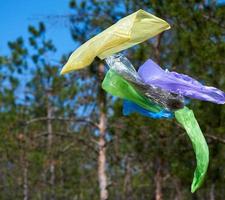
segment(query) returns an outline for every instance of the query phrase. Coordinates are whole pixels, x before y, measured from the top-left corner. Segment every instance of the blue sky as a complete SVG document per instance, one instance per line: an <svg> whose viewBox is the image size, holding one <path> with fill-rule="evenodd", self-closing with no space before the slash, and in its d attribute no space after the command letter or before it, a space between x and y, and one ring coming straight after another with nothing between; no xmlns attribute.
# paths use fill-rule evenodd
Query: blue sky
<svg viewBox="0 0 225 200"><path fill-rule="evenodd" d="M28 35L27 28L29 24L37 25L39 21L44 21L47 27L47 37L52 39L57 48L57 52L55 56L59 55L62 53L67 53L75 49L75 44L72 40L69 31L67 20L63 17L58 18L55 16L68 15L70 11L68 4L70 2L67 0L0 0L0 17L1 21L0 30L0 55L9 53L7 46L7 42L11 40L15 40L17 37L22 36L26 39ZM47 17L49 16L53 17L50 19Z"/></svg>
<svg viewBox="0 0 225 200"><path fill-rule="evenodd" d="M68 23L68 18L61 17L70 14L69 4L68 6L69 0L0 0L0 51L0 55L6 55L10 52L7 45L8 41L12 41L16 39L21 36L27 41L29 35L27 30L29 25L37 25L41 20L45 23L47 31L47 38L52 40L57 49L57 52L51 54L51 59L56 61L60 60L62 54L71 52L73 50L77 47L75 43L72 39L70 35ZM22 77L22 85L18 89L16 93L19 98L16 100L23 102L24 100L24 90L26 82L32 77L28 74Z"/></svg>
<svg viewBox="0 0 225 200"><path fill-rule="evenodd" d="M47 27L47 37L52 39L57 48L57 53L55 54L55 58L63 53L67 53L75 49L76 47L75 43L72 40L69 31L67 22L64 17L58 18L55 16L64 16L70 13L69 5L69 0L0 0L0 21L1 19L0 28L0 55L8 53L7 42L11 40L15 40L17 37L22 36L26 39L28 35L27 28L29 24L37 25L39 21L44 21ZM225 5L225 0L217 0L217 5ZM53 17L48 20L48 16ZM210 2L211 0L206 1Z"/></svg>

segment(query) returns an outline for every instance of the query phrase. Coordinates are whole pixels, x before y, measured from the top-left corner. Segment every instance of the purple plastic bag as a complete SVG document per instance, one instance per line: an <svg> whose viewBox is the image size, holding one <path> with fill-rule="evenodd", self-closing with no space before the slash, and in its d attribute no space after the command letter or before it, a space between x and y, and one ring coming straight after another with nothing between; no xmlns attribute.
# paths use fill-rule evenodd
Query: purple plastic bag
<svg viewBox="0 0 225 200"><path fill-rule="evenodd" d="M177 73L175 72L164 71L163 69L150 59L149 59L139 68L138 73L144 82L150 85L154 86L159 87L173 93L179 94L190 98L198 99L206 101L208 101L219 104L224 104L225 102L225 93L222 91L216 88L202 85L201 83L194 79L186 75Z"/></svg>

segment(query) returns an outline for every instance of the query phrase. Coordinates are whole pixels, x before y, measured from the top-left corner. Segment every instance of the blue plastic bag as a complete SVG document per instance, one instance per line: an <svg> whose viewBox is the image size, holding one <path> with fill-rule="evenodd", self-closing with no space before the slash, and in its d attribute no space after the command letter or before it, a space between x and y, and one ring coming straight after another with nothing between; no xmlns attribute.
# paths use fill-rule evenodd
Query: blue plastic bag
<svg viewBox="0 0 225 200"><path fill-rule="evenodd" d="M140 115L155 119L159 119L172 118L174 117L174 115L173 113L168 111L164 109L158 112L152 112L145 109L136 104L131 101L127 100L124 100L123 105L123 115L127 116L133 113L139 113Z"/></svg>

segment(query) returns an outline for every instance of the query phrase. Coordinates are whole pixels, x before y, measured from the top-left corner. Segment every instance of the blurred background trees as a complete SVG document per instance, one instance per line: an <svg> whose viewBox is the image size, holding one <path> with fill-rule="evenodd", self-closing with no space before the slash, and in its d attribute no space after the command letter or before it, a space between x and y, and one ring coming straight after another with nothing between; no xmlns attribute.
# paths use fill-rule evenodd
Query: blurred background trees
<svg viewBox="0 0 225 200"><path fill-rule="evenodd" d="M193 109L209 145L210 153L210 164L205 183L195 194L190 194L190 187L195 166L195 158L191 144L184 131L174 120L151 120L135 114L129 117L124 117L121 112L122 108L122 100L105 94L101 89L101 82L106 71L104 67L105 63L97 59L93 64L84 70L80 70L65 76L60 76L59 73L70 52L66 52L56 61L51 61L51 55L56 49L50 38L46 38L46 28L42 21L37 25L28 27L29 38L19 38L8 43L11 55L0 55L0 78L1 82L0 97L0 199L69 199L117 199L135 200L145 199L172 199L223 200L225 195L225 106L192 100L189 106ZM136 67L140 66L146 59L151 58L166 68L190 75L207 85L215 86L225 91L225 71L224 64L225 46L224 42L225 30L225 7L214 2L192 1L142 1L132 0L100 1L96 0L82 1L68 1L72 13L68 17L70 24L69 28L76 45L80 45L121 18L139 9L143 9L164 19L171 24L172 29L140 45L134 47L124 52Z"/></svg>

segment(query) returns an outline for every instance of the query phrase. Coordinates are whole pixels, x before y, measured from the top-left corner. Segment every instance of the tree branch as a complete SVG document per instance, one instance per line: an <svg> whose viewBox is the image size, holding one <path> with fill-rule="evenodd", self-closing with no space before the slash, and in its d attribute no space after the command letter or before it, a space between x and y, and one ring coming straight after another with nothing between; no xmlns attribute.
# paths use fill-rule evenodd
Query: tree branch
<svg viewBox="0 0 225 200"><path fill-rule="evenodd" d="M206 137L221 143L225 144L225 139L221 138L218 137L213 135L207 134L205 134Z"/></svg>
<svg viewBox="0 0 225 200"><path fill-rule="evenodd" d="M78 119L68 118L54 117L48 118L50 117L37 117L39 118L35 118L25 122L26 127L27 126L33 123L41 121L53 120L60 121L65 121L70 122L68 121L82 123L87 123L93 126L94 127L99 129L99 125L91 120L85 119L80 119L82 118Z"/></svg>

